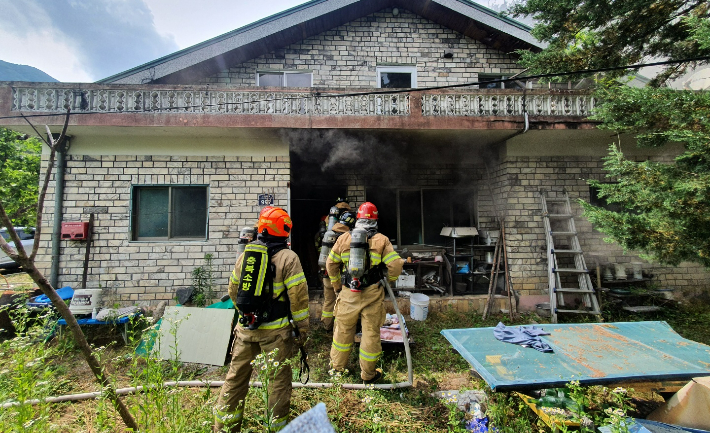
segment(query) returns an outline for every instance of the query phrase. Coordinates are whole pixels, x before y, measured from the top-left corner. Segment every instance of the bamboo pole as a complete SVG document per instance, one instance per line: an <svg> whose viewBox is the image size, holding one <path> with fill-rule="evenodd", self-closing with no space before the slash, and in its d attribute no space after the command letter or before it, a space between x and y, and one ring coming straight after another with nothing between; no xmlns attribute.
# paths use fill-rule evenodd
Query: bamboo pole
<svg viewBox="0 0 710 433"><path fill-rule="evenodd" d="M497 268L499 264L500 248L500 239L497 240L494 252L494 258L491 270L491 274L489 280L488 298L486 303L484 307L484 312L482 317L484 320L487 318L493 303L495 288L497 281L497 274L498 276Z"/></svg>
<svg viewBox="0 0 710 433"><path fill-rule="evenodd" d="M505 231L505 221L501 219L501 232L499 241L502 245L501 247L503 251L504 260L505 284L506 289L508 296L509 317L512 322L513 318L512 291L512 285L510 281L508 262L507 253Z"/></svg>

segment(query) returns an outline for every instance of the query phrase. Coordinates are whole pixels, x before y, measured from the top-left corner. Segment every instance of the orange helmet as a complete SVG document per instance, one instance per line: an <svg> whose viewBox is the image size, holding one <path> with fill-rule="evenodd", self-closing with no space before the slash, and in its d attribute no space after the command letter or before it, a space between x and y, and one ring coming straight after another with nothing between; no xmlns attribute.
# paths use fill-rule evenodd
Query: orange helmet
<svg viewBox="0 0 710 433"><path fill-rule="evenodd" d="M291 231L292 225L292 221L287 212L280 208L274 207L267 207L261 211L258 223L258 234L267 234L279 237L287 237Z"/></svg>
<svg viewBox="0 0 710 433"><path fill-rule="evenodd" d="M369 219L378 220L378 211L375 205L370 202L362 203L358 209L357 216L358 219Z"/></svg>

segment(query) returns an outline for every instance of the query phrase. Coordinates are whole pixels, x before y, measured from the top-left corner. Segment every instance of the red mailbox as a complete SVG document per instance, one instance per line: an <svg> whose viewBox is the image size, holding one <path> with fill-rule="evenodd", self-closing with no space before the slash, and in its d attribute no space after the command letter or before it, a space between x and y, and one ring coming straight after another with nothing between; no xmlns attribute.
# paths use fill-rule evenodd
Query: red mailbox
<svg viewBox="0 0 710 433"><path fill-rule="evenodd" d="M84 240L88 239L89 233L89 222L61 222L61 239L66 240Z"/></svg>

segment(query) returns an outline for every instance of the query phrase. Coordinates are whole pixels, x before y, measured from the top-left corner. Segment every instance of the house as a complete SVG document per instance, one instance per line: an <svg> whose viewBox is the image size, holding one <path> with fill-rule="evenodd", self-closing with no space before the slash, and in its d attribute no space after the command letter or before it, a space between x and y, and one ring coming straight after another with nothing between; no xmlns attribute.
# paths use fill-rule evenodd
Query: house
<svg viewBox="0 0 710 433"><path fill-rule="evenodd" d="M587 118L595 102L586 89L576 89L575 83L552 88L523 80L500 82L494 79L520 76L514 50L541 48L526 26L467 0L315 0L95 83L0 83L0 125L31 133L20 114L48 114L33 121L59 131L67 108L71 108L69 148L63 154L61 206L53 208L56 181L50 183L38 263L58 286L78 284L82 277L86 242L52 239L52 227L60 222L85 221L95 214L87 287L105 287L118 302L131 303L174 298L175 289L191 285L191 273L211 253L219 289L226 289L240 228L253 224L263 204L272 202L289 210L295 223L291 246L301 256L311 286L317 287L313 239L319 220L338 196L347 196L354 207L367 199L380 207L380 229L401 249L440 249L448 240L439 235L443 226L474 226L483 231L497 230L497 217L505 217L512 282L519 295L541 295L547 291L548 273L540 191L570 194L577 228L589 267L636 262L638 258L605 241L580 214L576 199L596 199L585 180L606 178L601 163L613 138ZM660 286L694 291L707 285L709 275L693 263L671 268L646 262L644 266ZM631 137L620 137L624 152L637 158L671 158L669 153L635 147ZM487 291L486 276L451 287L471 296ZM52 262L52 242L59 243L59 259ZM453 88L437 87L487 81L491 83Z"/></svg>

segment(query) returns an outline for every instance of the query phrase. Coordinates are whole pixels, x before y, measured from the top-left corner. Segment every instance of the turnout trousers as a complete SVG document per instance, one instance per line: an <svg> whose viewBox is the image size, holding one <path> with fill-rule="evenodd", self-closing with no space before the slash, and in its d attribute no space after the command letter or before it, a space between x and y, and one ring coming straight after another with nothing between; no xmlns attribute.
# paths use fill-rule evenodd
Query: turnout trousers
<svg viewBox="0 0 710 433"><path fill-rule="evenodd" d="M322 310L321 321L323 324L325 329L329 331L333 329L334 317L334 308L336 300L336 295L333 287L328 277L323 278L324 294L324 301Z"/></svg>
<svg viewBox="0 0 710 433"><path fill-rule="evenodd" d="M352 348L358 319L361 319L362 337L359 350L359 361L361 369L361 378L368 381L374 377L377 363L382 354L380 334L380 328L384 323L385 319L384 298L384 288L378 283L365 288L362 292L352 292L346 287L339 293L335 307L335 324L331 354L331 367L337 370L345 369Z"/></svg>
<svg viewBox="0 0 710 433"><path fill-rule="evenodd" d="M244 404L249 388L249 383L252 373L251 361L263 352L267 353L278 348L278 353L275 358L282 366L275 376L271 384L268 406L273 410L274 429L278 431L287 424L292 390L292 368L288 365L284 365L284 361L292 356L294 344L294 338L292 334L292 327L289 325L278 329L265 329L249 330L237 325L236 333L232 348L232 358L229 369L216 406L214 431L219 432L227 425L230 432L239 432L244 415Z"/></svg>

